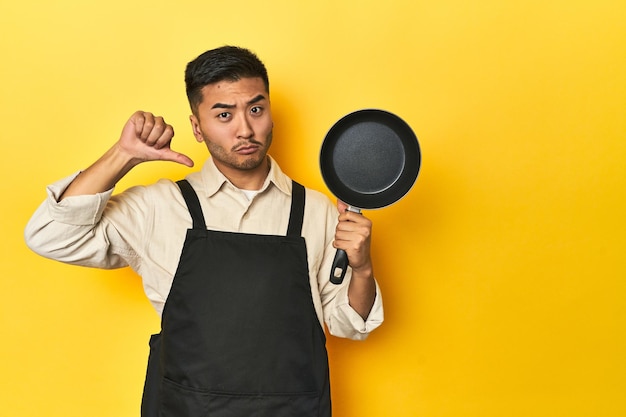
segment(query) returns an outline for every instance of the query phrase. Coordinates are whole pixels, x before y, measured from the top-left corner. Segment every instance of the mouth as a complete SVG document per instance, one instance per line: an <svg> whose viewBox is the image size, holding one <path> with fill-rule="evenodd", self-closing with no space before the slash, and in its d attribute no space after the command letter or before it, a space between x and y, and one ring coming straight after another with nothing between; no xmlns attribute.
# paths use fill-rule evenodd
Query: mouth
<svg viewBox="0 0 626 417"><path fill-rule="evenodd" d="M234 152L243 155L247 155L255 153L260 147L260 144L256 143L247 143L240 146L238 146L234 148Z"/></svg>

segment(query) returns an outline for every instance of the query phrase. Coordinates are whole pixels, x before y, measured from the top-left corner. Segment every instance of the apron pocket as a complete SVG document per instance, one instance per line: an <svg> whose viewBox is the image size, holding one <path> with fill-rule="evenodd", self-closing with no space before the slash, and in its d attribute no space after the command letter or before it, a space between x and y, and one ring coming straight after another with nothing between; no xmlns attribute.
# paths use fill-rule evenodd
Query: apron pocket
<svg viewBox="0 0 626 417"><path fill-rule="evenodd" d="M320 400L317 392L309 393L271 394L236 394L214 393L210 394L209 411L207 417L243 417L314 417L318 416L319 402Z"/></svg>
<svg viewBox="0 0 626 417"><path fill-rule="evenodd" d="M164 378L162 382L160 417L208 417L208 413L209 393L186 387Z"/></svg>
<svg viewBox="0 0 626 417"><path fill-rule="evenodd" d="M164 378L162 389L161 417L296 417L318 417L320 398L317 392L278 394L256 394L218 393L194 389L183 386Z"/></svg>

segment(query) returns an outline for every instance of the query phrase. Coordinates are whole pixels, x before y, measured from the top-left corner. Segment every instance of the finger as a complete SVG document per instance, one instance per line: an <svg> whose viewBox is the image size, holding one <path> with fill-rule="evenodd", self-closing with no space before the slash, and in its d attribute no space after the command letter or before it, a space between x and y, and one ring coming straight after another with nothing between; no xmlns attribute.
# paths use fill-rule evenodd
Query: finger
<svg viewBox="0 0 626 417"><path fill-rule="evenodd" d="M342 201L338 199L337 202L337 206L338 210L340 213L344 213L347 210L348 206L347 204Z"/></svg>
<svg viewBox="0 0 626 417"><path fill-rule="evenodd" d="M341 218L337 224L336 229L338 231L343 231L348 232L353 231L358 227L355 223L350 221L345 218L342 219Z"/></svg>
<svg viewBox="0 0 626 417"><path fill-rule="evenodd" d="M169 148L165 148L161 150L162 154L162 160L167 161L175 162L189 167L194 167L194 162L187 155L174 151Z"/></svg>
<svg viewBox="0 0 626 417"><path fill-rule="evenodd" d="M134 127L134 133L136 137L140 138L144 127L145 121L145 112L141 111L136 111L131 117L130 121Z"/></svg>
<svg viewBox="0 0 626 417"><path fill-rule="evenodd" d="M170 145L171 141L174 136L174 130L172 126L168 124L164 124L163 126L157 125L153 128L153 132L151 136L153 135L157 138L152 142L151 138L148 139L152 145L155 149L161 149ZM160 135L157 137L155 136Z"/></svg>
<svg viewBox="0 0 626 417"><path fill-rule="evenodd" d="M369 239L371 235L371 222L365 218L365 221L356 222L348 221L341 221L337 224L335 232L335 239L341 241L364 241Z"/></svg>
<svg viewBox="0 0 626 417"><path fill-rule="evenodd" d="M166 130L167 125L162 117L158 116L154 117L147 119L144 129L142 133L142 138L145 138L145 143L150 146L154 146L159 141ZM167 140L171 139L171 137Z"/></svg>
<svg viewBox="0 0 626 417"><path fill-rule="evenodd" d="M153 113L147 112L140 112L142 113L138 116L142 123L137 126L137 137L145 143L153 127L155 122Z"/></svg>
<svg viewBox="0 0 626 417"><path fill-rule="evenodd" d="M333 245L337 248L343 249L348 253L349 257L354 255L363 251L369 251L370 239L370 235L367 230L349 231L337 230L335 234Z"/></svg>
<svg viewBox="0 0 626 417"><path fill-rule="evenodd" d="M348 211L344 211L346 212L340 214L338 220L338 227L344 230L356 230L360 228L366 228L371 227L371 221L367 218L362 215Z"/></svg>
<svg viewBox="0 0 626 417"><path fill-rule="evenodd" d="M371 233L370 229L366 227L358 227L354 226L344 227L338 226L335 232L335 239L343 241L362 241L366 240L370 237Z"/></svg>

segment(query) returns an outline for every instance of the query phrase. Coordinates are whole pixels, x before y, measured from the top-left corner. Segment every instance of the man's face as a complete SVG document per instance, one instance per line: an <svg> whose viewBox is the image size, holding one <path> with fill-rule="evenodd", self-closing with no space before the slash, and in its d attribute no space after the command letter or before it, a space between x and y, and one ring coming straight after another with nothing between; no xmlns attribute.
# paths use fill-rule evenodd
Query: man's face
<svg viewBox="0 0 626 417"><path fill-rule="evenodd" d="M238 81L223 81L205 86L202 90L203 100L197 109L197 115L190 116L194 135L199 142L205 142L208 149L212 156L217 167L225 174L261 170L265 169L266 165L262 165L266 158L267 152L271 144L273 124L268 93L261 78L243 78Z"/></svg>

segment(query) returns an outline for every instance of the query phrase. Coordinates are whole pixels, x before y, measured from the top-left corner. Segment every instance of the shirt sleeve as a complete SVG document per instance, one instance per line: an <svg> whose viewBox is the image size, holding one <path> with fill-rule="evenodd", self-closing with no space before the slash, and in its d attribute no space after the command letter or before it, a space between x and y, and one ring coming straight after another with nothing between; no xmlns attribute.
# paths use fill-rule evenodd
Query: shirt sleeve
<svg viewBox="0 0 626 417"><path fill-rule="evenodd" d="M376 295L374 303L366 320L365 320L349 305L348 293L349 277L346 276L341 288L335 297L333 310L329 316L327 324L330 333L335 336L349 338L355 340L363 340L375 329L381 325L384 319L384 315L381 295L378 283L376 283Z"/></svg>
<svg viewBox="0 0 626 417"><path fill-rule="evenodd" d="M325 199L326 208L325 220L326 224L325 239L325 244L317 278L325 322L330 334L335 336L357 340L363 340L384 321L384 313L381 292L377 282L376 285L376 297L367 319L363 319L349 304L348 289L351 278L352 271L349 266L342 284L337 285L330 283L330 272L336 251L332 244L334 237L338 214L336 208L329 200Z"/></svg>
<svg viewBox="0 0 626 417"><path fill-rule="evenodd" d="M112 194L113 190L91 195L71 196L59 201L61 195L78 174L76 173L52 184L47 187L47 197L35 212L29 221L25 229L25 240L28 247L39 255L62 262L77 265L110 269L123 267L128 265L125 259L130 249L125 246L113 227L107 222L101 221L104 210Z"/></svg>

